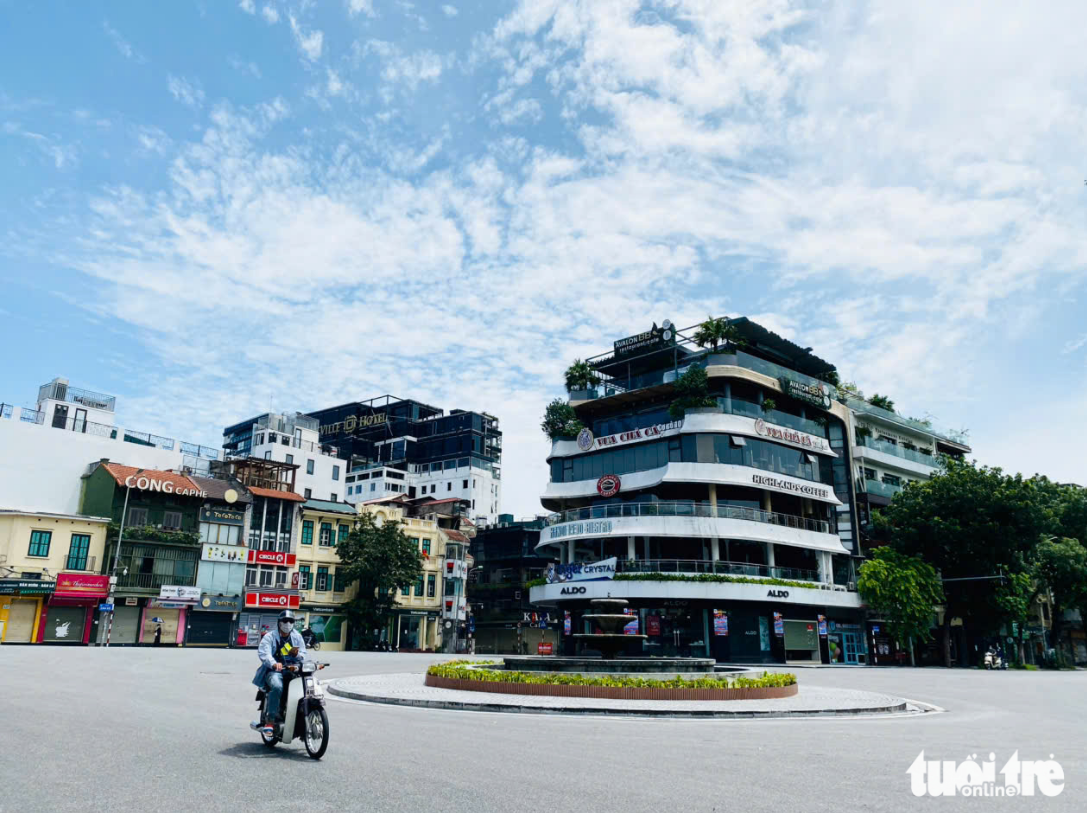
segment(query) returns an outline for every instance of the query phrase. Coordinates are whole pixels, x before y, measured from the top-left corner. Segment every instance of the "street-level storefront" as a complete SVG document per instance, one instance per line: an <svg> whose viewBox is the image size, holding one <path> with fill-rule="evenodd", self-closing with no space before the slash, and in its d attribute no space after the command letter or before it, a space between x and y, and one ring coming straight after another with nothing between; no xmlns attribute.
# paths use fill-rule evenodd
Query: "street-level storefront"
<svg viewBox="0 0 1087 813"><path fill-rule="evenodd" d="M181 646L184 642L188 616L196 604L196 598L185 600L174 598L159 598L157 599L148 599L143 610L140 628L140 635L138 643L145 645L174 646Z"/></svg>
<svg viewBox="0 0 1087 813"><path fill-rule="evenodd" d="M38 631L38 642L65 644L88 644L94 627L93 616L96 609L108 596L109 579L107 575L76 573L62 573L57 576L54 591L43 609Z"/></svg>
<svg viewBox="0 0 1087 813"><path fill-rule="evenodd" d="M301 628L309 628L317 638L322 650L341 651L347 647L348 622L341 606L312 605L303 607L300 617Z"/></svg>
<svg viewBox="0 0 1087 813"><path fill-rule="evenodd" d="M390 616L386 633L386 640L395 641L400 652L412 652L435 651L439 645L440 637L438 611L399 609L394 609Z"/></svg>
<svg viewBox="0 0 1087 813"><path fill-rule="evenodd" d="M279 613L287 609L300 610L300 596L297 590L286 591L282 590L263 589L259 591L247 591L244 595L244 611L239 614L235 643L239 647L257 647L264 634L275 629Z"/></svg>
<svg viewBox="0 0 1087 813"><path fill-rule="evenodd" d="M50 580L22 579L1 579L0 584L0 623L4 627L0 639L4 644L37 642L44 602L54 591L54 582Z"/></svg>
<svg viewBox="0 0 1087 813"><path fill-rule="evenodd" d="M827 647L828 651L828 662L832 664L857 665L867 663L867 650L863 625L857 622L844 622L831 619L828 623Z"/></svg>
<svg viewBox="0 0 1087 813"><path fill-rule="evenodd" d="M185 644L189 646L218 647L229 647L236 639L234 632L237 616L243 609L243 600L241 595L227 596L210 595L204 594L188 616Z"/></svg>

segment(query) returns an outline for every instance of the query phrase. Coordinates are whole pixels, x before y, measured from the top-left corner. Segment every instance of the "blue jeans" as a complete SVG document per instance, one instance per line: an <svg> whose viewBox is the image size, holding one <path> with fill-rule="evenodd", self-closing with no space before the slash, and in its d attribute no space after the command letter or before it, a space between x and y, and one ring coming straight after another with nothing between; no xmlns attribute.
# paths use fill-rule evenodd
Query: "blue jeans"
<svg viewBox="0 0 1087 813"><path fill-rule="evenodd" d="M265 721L269 721L278 719L280 708L280 704L283 687L283 677L282 673L274 671L269 671L266 676L265 683L267 694L265 705Z"/></svg>

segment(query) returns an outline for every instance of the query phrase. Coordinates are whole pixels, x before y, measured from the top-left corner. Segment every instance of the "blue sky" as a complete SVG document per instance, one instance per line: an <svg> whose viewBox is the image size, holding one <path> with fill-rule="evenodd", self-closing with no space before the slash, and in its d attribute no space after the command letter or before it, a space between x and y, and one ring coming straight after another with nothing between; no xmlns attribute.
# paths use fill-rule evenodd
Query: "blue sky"
<svg viewBox="0 0 1087 813"><path fill-rule="evenodd" d="M714 315L748 315L834 362L867 393L890 393L904 413L969 430L978 460L1068 481L1086 482L1087 322L1084 318L1087 108L1087 5L1080 2L993 3L950 11L941 3L637 0L432 3L367 0L67 4L64 11L0 0L0 333L5 347L0 401L31 404L37 386L56 375L119 396L119 419L130 427L217 446L224 425L267 409L304 410L386 393L497 413L504 427L506 511L533 514L547 476L539 417L568 364L667 317L683 326Z"/></svg>

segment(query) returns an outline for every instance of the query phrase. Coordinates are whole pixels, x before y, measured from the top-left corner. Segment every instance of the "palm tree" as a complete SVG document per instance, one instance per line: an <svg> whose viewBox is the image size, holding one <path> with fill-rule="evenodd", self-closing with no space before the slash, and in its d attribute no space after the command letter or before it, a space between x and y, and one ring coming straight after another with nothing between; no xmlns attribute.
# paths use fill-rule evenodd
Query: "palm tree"
<svg viewBox="0 0 1087 813"><path fill-rule="evenodd" d="M700 324L693 338L698 347L705 347L709 345L715 354L720 344L738 346L743 346L744 342L738 331L727 318L716 318L709 316L706 321Z"/></svg>
<svg viewBox="0 0 1087 813"><path fill-rule="evenodd" d="M601 376L586 362L578 358L565 371L565 385L568 392L587 389L599 385L602 380Z"/></svg>

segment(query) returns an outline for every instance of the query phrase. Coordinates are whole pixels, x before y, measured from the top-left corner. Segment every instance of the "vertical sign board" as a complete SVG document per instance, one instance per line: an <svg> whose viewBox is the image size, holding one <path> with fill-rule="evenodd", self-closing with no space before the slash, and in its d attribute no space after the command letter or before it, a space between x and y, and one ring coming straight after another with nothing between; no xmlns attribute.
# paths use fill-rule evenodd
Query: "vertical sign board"
<svg viewBox="0 0 1087 813"><path fill-rule="evenodd" d="M728 615L727 611L717 610L713 610L714 624L714 636L728 636Z"/></svg>
<svg viewBox="0 0 1087 813"><path fill-rule="evenodd" d="M564 616L564 620L563 624L564 634L568 636L571 635L572 629L572 623L571 614L569 611L565 611Z"/></svg>
<svg viewBox="0 0 1087 813"><path fill-rule="evenodd" d="M826 617L822 615L817 615L818 625L819 637L826 638L828 634L827 625L827 621Z"/></svg>
<svg viewBox="0 0 1087 813"><path fill-rule="evenodd" d="M774 632L776 636L784 636L784 624L782 616L780 612L773 612L774 626Z"/></svg>

